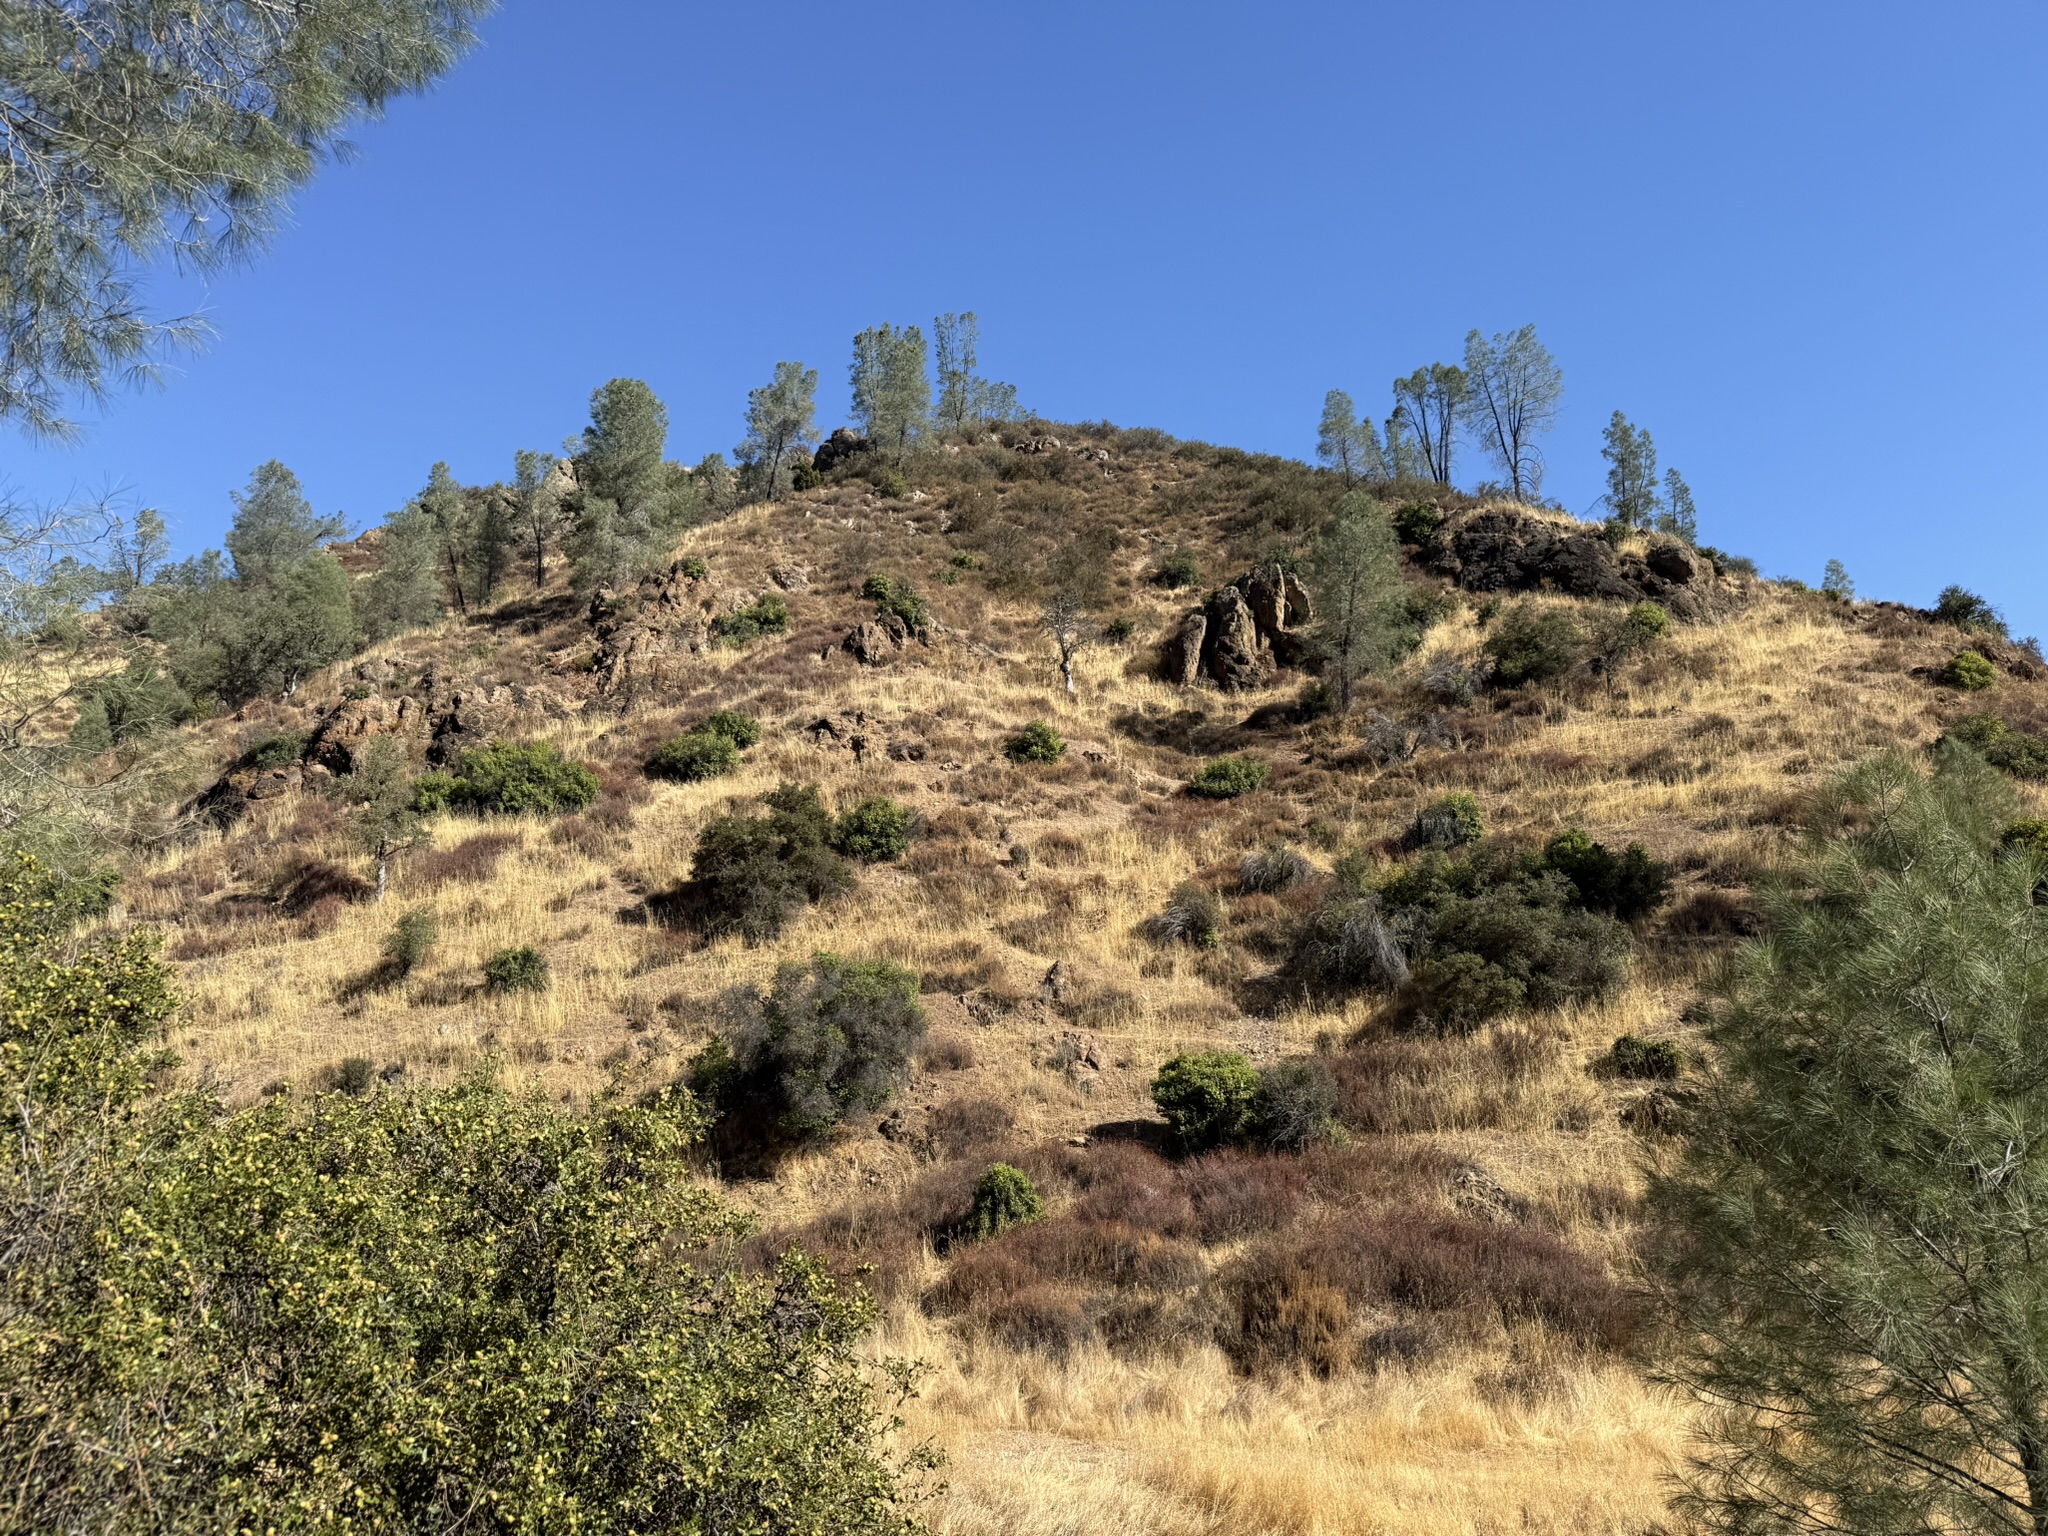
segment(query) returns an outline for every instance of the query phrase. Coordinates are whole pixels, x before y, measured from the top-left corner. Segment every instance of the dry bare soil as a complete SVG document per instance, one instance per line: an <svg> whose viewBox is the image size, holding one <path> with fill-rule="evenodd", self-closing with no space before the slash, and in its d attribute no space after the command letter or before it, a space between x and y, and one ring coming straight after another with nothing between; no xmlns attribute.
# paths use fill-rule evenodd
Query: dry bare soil
<svg viewBox="0 0 2048 1536"><path fill-rule="evenodd" d="M1881 748L1924 748L1954 716L1990 708L2024 722L2044 686L2017 661L1988 693L1963 697L1932 681L1961 639L1915 614L1743 582L1717 621L1683 626L1617 672L1446 703L1421 684L1438 662L1478 658L1483 595L1466 593L1345 720L1294 720L1300 673L1239 695L1157 681L1157 646L1192 604L1148 579L1165 551L1187 544L1215 584L1310 529L1332 492L1317 476L1241 455L1071 435L1066 443L956 448L895 501L855 478L694 531L684 543L729 606L790 580L788 634L677 659L658 683L607 691L583 604L552 588L372 652L374 688L400 692L431 662L447 677L542 686L562 702L513 726L599 768L604 794L567 820L444 818L396 867L389 897L282 910L275 893L309 859L368 874L336 799L315 781L161 850L128 878L123 920L163 927L182 975L181 1070L236 1099L327 1087L348 1057L395 1077L443 1079L494 1061L508 1078L572 1104L614 1081L672 1081L719 1023L722 995L818 951L891 959L921 974L932 1035L896 1106L762 1175L726 1179L773 1244L800 1240L873 1287L883 1311L875 1348L931 1365L904 1428L951 1455L930 1522L951 1533L1628 1532L1658 1518L1689 1418L1645 1373L1634 1315L1642 1166L1665 1152L1652 1087L1603 1074L1601 1059L1622 1033L1685 1042L1702 979L1748 926L1752 883L1792 842L1801 795L1828 772ZM1399 1032L1380 997L1317 998L1288 973L1291 938L1336 858L1355 848L1391 861L1419 807L1453 789L1475 794L1490 834L1535 844L1574 826L1615 847L1638 841L1678 871L1672 903L1640 926L1628 983L1597 1006L1512 1016L1463 1039ZM912 851L759 948L650 922L646 902L681 881L706 820L787 780L817 785L829 806L887 793L924 818ZM1153 1147L1149 1079L1172 1053L1230 1047L1264 1063L1321 1049L1337 1071L1349 1141L1302 1156L1236 1153L1176 1164ZM1039 572L1083 534L1112 574L1102 616L1132 620L1133 638L1086 650L1069 699L1036 623ZM695 785L652 781L639 766L654 746L718 707L754 712L765 733L735 776ZM870 610L858 587L877 570L918 585L946 633L871 668L836 647ZM1050 1203L1047 1221L971 1248L945 1241L975 1175L1000 1156L1031 1170ZM362 677L355 663L192 737L210 772L268 733L314 726ZM1145 925L1186 880L1217 890L1228 910L1220 947L1160 946ZM438 916L440 945L401 985L368 985L395 916L418 907ZM1266 787L1234 801L1192 799L1181 786L1204 759L1234 751L1270 765ZM479 985L484 957L521 943L540 947L554 976L545 994L499 998ZM1242 894L1237 861L1279 838L1309 857L1317 876L1282 894ZM1030 719L1048 720L1071 744L1058 764L1011 764L1002 745ZM1617 609L1540 592L1517 597L1602 623Z"/></svg>

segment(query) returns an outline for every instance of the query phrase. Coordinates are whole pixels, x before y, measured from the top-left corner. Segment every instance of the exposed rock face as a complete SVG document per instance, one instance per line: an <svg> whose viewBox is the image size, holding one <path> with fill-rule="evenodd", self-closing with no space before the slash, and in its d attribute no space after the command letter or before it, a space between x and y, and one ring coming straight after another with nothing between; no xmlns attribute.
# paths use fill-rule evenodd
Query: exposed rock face
<svg viewBox="0 0 2048 1536"><path fill-rule="evenodd" d="M1162 674L1165 680L1181 687L1192 686L1200 675L1203 645L1207 630L1207 619L1201 612L1187 614L1174 635L1166 642L1162 655Z"/></svg>
<svg viewBox="0 0 2048 1536"><path fill-rule="evenodd" d="M598 649L595 671L600 693L613 694L672 685L683 675L690 658L701 655L716 642L716 620L747 607L756 599L754 592L716 587L707 577L690 575L681 559L663 573L643 579L631 599L605 590L593 596L589 616Z"/></svg>
<svg viewBox="0 0 2048 1536"><path fill-rule="evenodd" d="M466 751L499 736L522 734L543 720L561 718L569 712L565 701L549 689L521 684L457 679L430 665L407 693L343 701L316 726L307 750L308 762L337 774L357 771L370 744L380 738L396 739L409 755L439 766L455 762Z"/></svg>
<svg viewBox="0 0 2048 1536"><path fill-rule="evenodd" d="M904 639L893 633L880 618L864 621L849 632L842 644L845 651L864 665L880 666L892 661L902 648Z"/></svg>
<svg viewBox="0 0 2048 1536"><path fill-rule="evenodd" d="M789 592L801 592L807 590L810 584L809 573L806 567L789 563L779 563L769 570L770 580L781 590Z"/></svg>
<svg viewBox="0 0 2048 1536"><path fill-rule="evenodd" d="M1268 668L1256 619L1243 594L1235 587L1225 587L1211 598L1206 611L1207 631L1202 653L1203 668L1222 688L1231 691L1255 687L1265 680Z"/></svg>
<svg viewBox="0 0 2048 1536"><path fill-rule="evenodd" d="M1574 596L1632 602L1655 601L1681 621L1702 622L1739 600L1737 589L1720 581L1710 562L1675 542L1657 542L1645 556L1621 555L1596 532L1493 507L1446 523L1431 535L1418 554L1425 568L1475 592L1524 591L1547 587Z"/></svg>
<svg viewBox="0 0 2048 1536"><path fill-rule="evenodd" d="M844 426L833 431L814 453L812 466L821 473L828 472L839 464L869 451L869 440Z"/></svg>
<svg viewBox="0 0 2048 1536"><path fill-rule="evenodd" d="M1297 663L1306 649L1306 632L1313 619L1313 608L1307 589L1298 577L1275 566L1258 569L1241 583L1261 639L1277 663L1287 667Z"/></svg>

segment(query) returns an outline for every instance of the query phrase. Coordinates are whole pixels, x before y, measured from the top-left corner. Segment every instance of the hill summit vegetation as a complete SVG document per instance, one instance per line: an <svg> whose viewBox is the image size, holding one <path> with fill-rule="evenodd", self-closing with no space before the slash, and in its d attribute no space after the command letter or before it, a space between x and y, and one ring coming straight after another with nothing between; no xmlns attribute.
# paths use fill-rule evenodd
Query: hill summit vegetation
<svg viewBox="0 0 2048 1536"><path fill-rule="evenodd" d="M9 864L0 897L0 1059L14 1112L0 1208L0 1501L10 1529L1141 1532L1725 1529L1984 1532L2041 1528L2029 1220L2048 671L1981 597L1952 587L1928 610L1859 600L1838 562L1814 591L1702 543L1691 492L1624 416L1607 432L1608 516L1589 524L1541 500L1542 445L1563 377L1528 326L1397 380L1382 422L1329 395L1314 466L1102 423L1047 423L980 372L974 315L857 336L851 426L818 431L815 368L784 361L745 400L735 455L673 461L664 406L639 380L602 384L571 454L514 453L504 482L469 487L435 464L417 494L354 540L275 462L237 491L225 548L177 562L146 511L105 537L15 508L0 700ZM1469 450L1502 478L1460 491L1453 462Z"/></svg>

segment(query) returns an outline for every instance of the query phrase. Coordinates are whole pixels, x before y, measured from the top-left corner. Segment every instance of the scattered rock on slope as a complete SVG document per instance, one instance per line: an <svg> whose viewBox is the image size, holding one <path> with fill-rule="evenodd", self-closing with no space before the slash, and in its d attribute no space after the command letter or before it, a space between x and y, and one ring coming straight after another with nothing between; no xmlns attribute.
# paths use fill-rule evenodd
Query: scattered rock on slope
<svg viewBox="0 0 2048 1536"><path fill-rule="evenodd" d="M1711 562L1674 541L1656 541L1646 555L1622 554L1591 528L1552 521L1507 508L1489 507L1447 521L1423 544L1418 557L1425 570L1451 579L1468 591L1492 592L1549 589L1573 596L1631 602L1656 601L1680 621L1699 622L1712 618L1736 601L1738 589L1721 581Z"/></svg>

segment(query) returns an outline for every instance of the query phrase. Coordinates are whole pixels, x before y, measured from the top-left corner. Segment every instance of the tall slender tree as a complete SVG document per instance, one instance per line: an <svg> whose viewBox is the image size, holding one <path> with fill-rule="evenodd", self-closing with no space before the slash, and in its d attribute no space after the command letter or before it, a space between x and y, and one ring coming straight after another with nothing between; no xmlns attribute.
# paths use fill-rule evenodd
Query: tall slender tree
<svg viewBox="0 0 2048 1536"><path fill-rule="evenodd" d="M373 642L429 626L443 615L442 549L441 532L416 498L387 517L378 542L378 567L358 593L358 620L363 631Z"/></svg>
<svg viewBox="0 0 2048 1536"><path fill-rule="evenodd" d="M943 314L935 318L933 346L938 383L935 423L940 431L960 432L980 423L1012 419L1019 413L1015 386L992 381L977 374L978 319L973 312Z"/></svg>
<svg viewBox="0 0 2048 1536"><path fill-rule="evenodd" d="M1649 433L1632 425L1618 409L1613 415L1603 437L1602 457L1608 461L1606 502L1611 520L1625 529L1640 529L1652 527L1660 506L1655 448Z"/></svg>
<svg viewBox="0 0 2048 1536"><path fill-rule="evenodd" d="M377 113L390 98L425 88L461 55L491 0L337 0L292 4L212 0L10 0L0 13L0 415L36 433L68 437L67 398L102 399L130 378L152 376L165 347L197 340L204 328L193 321L156 322L144 311L135 277L168 254L186 269L217 270L262 249L291 190L308 179L353 119Z"/></svg>
<svg viewBox="0 0 2048 1536"><path fill-rule="evenodd" d="M1483 447L1509 477L1511 490L1517 501L1537 492L1544 467L1534 439L1554 426L1563 395L1562 373L1551 354L1541 345L1532 324L1487 340L1476 328L1467 334L1464 369L1470 397L1470 421Z"/></svg>
<svg viewBox="0 0 2048 1536"><path fill-rule="evenodd" d="M166 522L156 509L146 507L137 511L132 522L116 522L110 531L108 541L109 559L105 570L110 590L119 598L124 598L147 585L156 573L168 560L171 548Z"/></svg>
<svg viewBox="0 0 2048 1536"><path fill-rule="evenodd" d="M229 493L236 511L224 541L237 583L257 587L271 585L329 541L340 538L347 529L341 516L316 514L296 475L279 461L271 460L257 466L243 491Z"/></svg>
<svg viewBox="0 0 2048 1536"><path fill-rule="evenodd" d="M787 489L795 454L816 444L819 436L815 423L818 371L805 369L800 362L777 362L771 382L749 392L746 416L747 437L735 450L735 458L757 467L766 496L773 499Z"/></svg>
<svg viewBox="0 0 2048 1536"><path fill-rule="evenodd" d="M931 390L924 337L917 326L897 328L885 324L859 333L854 339L854 358L850 371L853 418L877 449L900 461L927 426L931 410Z"/></svg>
<svg viewBox="0 0 2048 1536"><path fill-rule="evenodd" d="M1659 530L1677 537L1689 545L1697 543L1697 512L1689 485L1675 468L1667 468L1664 477L1664 509L1657 514L1656 525Z"/></svg>
<svg viewBox="0 0 2048 1536"><path fill-rule="evenodd" d="M542 450L516 450L514 488L520 540L532 561L534 582L537 589L545 586L547 552L561 536L566 509L555 456Z"/></svg>
<svg viewBox="0 0 2048 1536"><path fill-rule="evenodd" d="M1321 462L1343 474L1347 488L1362 478L1383 479L1388 475L1387 461L1377 433L1370 418L1360 418L1351 397L1342 390L1331 390L1326 395L1319 427L1318 457Z"/></svg>
<svg viewBox="0 0 2048 1536"><path fill-rule="evenodd" d="M1344 497L1333 516L1318 534L1309 552L1308 572L1316 598L1316 644L1329 675L1337 682L1340 711L1350 712L1357 679L1390 659L1397 609L1407 587L1401 572L1398 542L1384 508L1363 490L1353 490Z"/></svg>
<svg viewBox="0 0 2048 1536"><path fill-rule="evenodd" d="M1404 407L1428 476L1443 486L1451 484L1453 451L1471 389L1464 370L1454 364L1432 363L1393 383L1398 404Z"/></svg>

